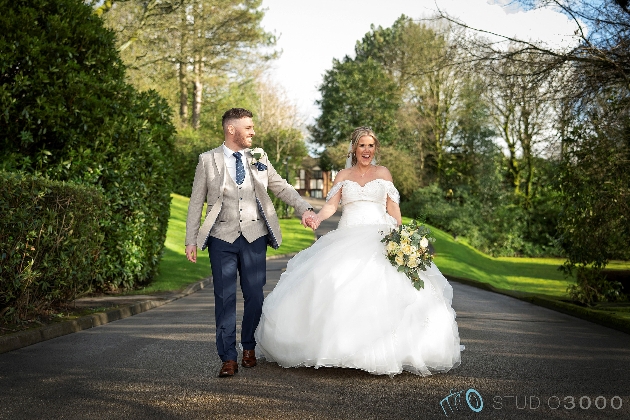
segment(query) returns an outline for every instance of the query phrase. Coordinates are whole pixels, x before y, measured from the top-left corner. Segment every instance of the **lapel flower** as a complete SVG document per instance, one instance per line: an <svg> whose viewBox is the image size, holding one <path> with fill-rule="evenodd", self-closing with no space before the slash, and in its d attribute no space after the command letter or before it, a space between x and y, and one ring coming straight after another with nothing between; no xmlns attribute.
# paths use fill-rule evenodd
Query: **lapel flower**
<svg viewBox="0 0 630 420"><path fill-rule="evenodd" d="M252 148L251 153L253 157L251 161L252 166L253 165L257 165L261 159L265 156L265 153L263 149L259 147L257 147L253 149Z"/></svg>

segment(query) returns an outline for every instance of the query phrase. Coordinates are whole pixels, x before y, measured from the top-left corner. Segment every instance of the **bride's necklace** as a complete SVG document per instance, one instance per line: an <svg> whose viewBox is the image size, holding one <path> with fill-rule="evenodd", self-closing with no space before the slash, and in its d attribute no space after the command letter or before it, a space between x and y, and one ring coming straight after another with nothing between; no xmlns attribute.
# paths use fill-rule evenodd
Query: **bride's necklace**
<svg viewBox="0 0 630 420"><path fill-rule="evenodd" d="M361 171L357 165L357 169L361 175L361 178L363 178L365 174L370 171L370 170L373 165L370 164L368 168L365 172L361 174Z"/></svg>

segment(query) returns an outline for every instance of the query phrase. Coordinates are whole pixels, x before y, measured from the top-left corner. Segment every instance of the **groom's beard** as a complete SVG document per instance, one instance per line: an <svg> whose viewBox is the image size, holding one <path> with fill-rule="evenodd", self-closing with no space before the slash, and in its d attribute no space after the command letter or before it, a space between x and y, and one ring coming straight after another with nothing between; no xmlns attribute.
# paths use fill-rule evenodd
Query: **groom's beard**
<svg viewBox="0 0 630 420"><path fill-rule="evenodd" d="M251 147L252 143L252 138L242 134L237 131L235 134L235 138L234 140L237 145L243 149L245 149Z"/></svg>

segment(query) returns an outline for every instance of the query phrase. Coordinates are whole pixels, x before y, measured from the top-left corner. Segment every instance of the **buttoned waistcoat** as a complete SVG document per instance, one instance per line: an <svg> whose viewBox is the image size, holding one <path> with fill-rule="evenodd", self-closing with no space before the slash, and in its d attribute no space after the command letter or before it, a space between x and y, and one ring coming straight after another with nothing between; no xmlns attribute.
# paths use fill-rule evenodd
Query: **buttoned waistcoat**
<svg viewBox="0 0 630 420"><path fill-rule="evenodd" d="M253 156L248 148L244 152L244 163L248 168L253 190L254 199L243 203L241 207L233 202L227 203L225 199L226 182L232 182L224 161L223 146L219 147L200 155L196 170L188 211L186 226L186 245L195 245L203 250L207 247L207 240L216 223L220 223L219 214L226 218L229 213L239 218L239 208L243 209L247 214L258 214L263 221L267 230L268 244L276 249L283 243L278 218L272 201L267 191L271 190L276 196L289 205L295 208L297 214L301 216L310 206L295 190L292 186L277 173L265 155L260 161L266 168L258 165L252 165ZM205 220L201 225L201 218L204 202L208 204ZM221 211L226 205L226 211Z"/></svg>
<svg viewBox="0 0 630 420"><path fill-rule="evenodd" d="M241 185L238 185L229 174L225 178L223 189L223 198L221 208L218 214L217 219L210 231L209 235L227 242L232 243L242 234L248 242L252 242L260 237L269 234L265 221L261 216L257 205L251 171L252 165L247 165L245 169L249 174ZM254 170L258 169L253 166Z"/></svg>

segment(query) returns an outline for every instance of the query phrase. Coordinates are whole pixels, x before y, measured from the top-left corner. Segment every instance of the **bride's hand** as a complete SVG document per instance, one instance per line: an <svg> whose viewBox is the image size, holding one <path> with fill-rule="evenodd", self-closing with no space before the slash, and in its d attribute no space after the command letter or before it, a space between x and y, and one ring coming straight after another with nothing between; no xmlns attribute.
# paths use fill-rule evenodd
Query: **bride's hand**
<svg viewBox="0 0 630 420"><path fill-rule="evenodd" d="M318 227L321 222L320 218L315 214L306 217L306 223L308 227L309 227L315 231Z"/></svg>
<svg viewBox="0 0 630 420"><path fill-rule="evenodd" d="M313 222L316 218L316 214L313 211L309 210L302 215L302 220L301 222L304 227L308 227L313 229L313 230L317 229L313 227Z"/></svg>

